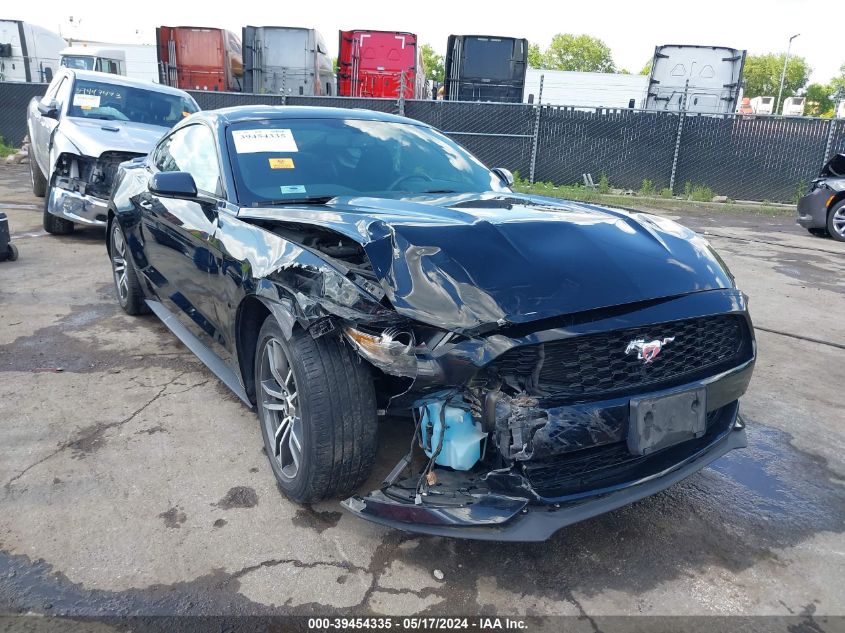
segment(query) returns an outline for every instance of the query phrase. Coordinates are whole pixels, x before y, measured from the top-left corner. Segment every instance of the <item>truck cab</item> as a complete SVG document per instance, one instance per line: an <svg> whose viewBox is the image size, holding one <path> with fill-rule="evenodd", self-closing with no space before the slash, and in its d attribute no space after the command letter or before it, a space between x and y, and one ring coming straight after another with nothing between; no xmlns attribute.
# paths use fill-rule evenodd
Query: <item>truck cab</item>
<svg viewBox="0 0 845 633"><path fill-rule="evenodd" d="M90 70L119 75L126 75L126 62L124 50L92 46L71 46L61 51L61 66L78 70Z"/></svg>
<svg viewBox="0 0 845 633"><path fill-rule="evenodd" d="M481 35L449 35L445 65L445 83L444 98L448 100L502 102L522 102L527 66L528 40L517 38Z"/></svg>
<svg viewBox="0 0 845 633"><path fill-rule="evenodd" d="M60 51L67 47L67 42L58 35L42 27L22 21L0 19L0 82L20 82L49 83L59 68Z"/></svg>

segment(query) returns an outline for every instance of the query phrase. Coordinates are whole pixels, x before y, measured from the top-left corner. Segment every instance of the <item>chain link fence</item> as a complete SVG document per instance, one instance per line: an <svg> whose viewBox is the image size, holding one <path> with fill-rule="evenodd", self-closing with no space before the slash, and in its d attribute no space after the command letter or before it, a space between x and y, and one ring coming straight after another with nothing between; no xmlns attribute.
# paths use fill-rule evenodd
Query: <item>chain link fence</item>
<svg viewBox="0 0 845 633"><path fill-rule="evenodd" d="M560 184L573 184L582 182L584 174L590 174L596 183L604 175L611 187L627 189L640 189L646 179L658 190L669 186L680 118L677 114L618 110L603 110L586 112L564 107L541 106L535 180Z"/></svg>
<svg viewBox="0 0 845 633"><path fill-rule="evenodd" d="M190 91L203 110L245 105L317 106L362 108L406 116L431 125L446 133L491 167L505 167L531 182L540 181L563 185L581 184L588 173L597 184L603 178L613 188L653 191L669 190L677 196L694 188L735 199L793 202L831 155L845 151L845 120L793 117L679 113L600 108L587 109L561 106L391 99L291 96L200 91ZM0 134L8 145L19 146L26 133L26 107L31 98L45 93L46 84L0 83Z"/></svg>
<svg viewBox="0 0 845 633"><path fill-rule="evenodd" d="M682 191L691 185L710 188L714 193L740 199L791 202L805 192L809 180L816 176L825 160L828 139L837 122L830 120L781 117L756 117L734 116L719 118L704 116L686 116L680 136L680 146L674 189Z"/></svg>
<svg viewBox="0 0 845 633"><path fill-rule="evenodd" d="M27 126L26 117L27 107L31 99L36 96L42 96L46 91L48 84L32 83L22 83L0 82L0 137L7 146L20 147L23 139L27 134Z"/></svg>
<svg viewBox="0 0 845 633"><path fill-rule="evenodd" d="M534 144L536 119L535 110L531 105L415 100L404 102L404 115L431 125L454 139L490 167L503 167L519 173L524 178L530 177L532 150Z"/></svg>

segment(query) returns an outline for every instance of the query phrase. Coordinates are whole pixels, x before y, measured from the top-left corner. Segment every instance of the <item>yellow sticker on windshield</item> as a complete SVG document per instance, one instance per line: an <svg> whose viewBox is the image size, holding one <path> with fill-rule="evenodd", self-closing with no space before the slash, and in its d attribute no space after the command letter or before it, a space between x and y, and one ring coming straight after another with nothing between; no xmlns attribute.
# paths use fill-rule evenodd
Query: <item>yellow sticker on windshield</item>
<svg viewBox="0 0 845 633"><path fill-rule="evenodd" d="M289 158L268 158L270 169L292 169L295 167L293 159Z"/></svg>

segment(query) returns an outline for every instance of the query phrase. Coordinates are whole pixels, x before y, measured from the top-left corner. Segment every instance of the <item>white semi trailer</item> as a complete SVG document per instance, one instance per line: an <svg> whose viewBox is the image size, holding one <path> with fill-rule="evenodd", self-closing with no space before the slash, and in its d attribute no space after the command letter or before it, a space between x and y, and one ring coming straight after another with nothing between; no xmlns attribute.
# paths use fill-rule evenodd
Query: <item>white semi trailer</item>
<svg viewBox="0 0 845 633"><path fill-rule="evenodd" d="M805 97L796 97L795 96L784 99L781 114L784 116L803 116L805 108L806 101Z"/></svg>
<svg viewBox="0 0 845 633"><path fill-rule="evenodd" d="M648 79L643 75L609 73L564 71L529 68L526 75L522 102L569 106L581 109L606 108L643 108ZM539 93L542 78L542 95Z"/></svg>
<svg viewBox="0 0 845 633"><path fill-rule="evenodd" d="M759 96L749 100L754 113L761 115L770 115L774 113L774 97L768 96Z"/></svg>
<svg viewBox="0 0 845 633"><path fill-rule="evenodd" d="M0 81L21 82L49 83L60 66L60 53L68 44L57 34L42 27L18 20L0 19Z"/></svg>

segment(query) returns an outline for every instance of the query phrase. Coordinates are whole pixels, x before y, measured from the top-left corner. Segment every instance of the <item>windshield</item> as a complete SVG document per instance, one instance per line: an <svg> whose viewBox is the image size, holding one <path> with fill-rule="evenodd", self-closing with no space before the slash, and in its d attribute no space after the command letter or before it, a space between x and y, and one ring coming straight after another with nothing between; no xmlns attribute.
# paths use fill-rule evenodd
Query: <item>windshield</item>
<svg viewBox="0 0 845 633"><path fill-rule="evenodd" d="M80 70L94 70L94 57L88 56L62 56L61 65L70 68Z"/></svg>
<svg viewBox="0 0 845 633"><path fill-rule="evenodd" d="M378 197L401 197L414 194L498 191L505 190L500 180L478 160L447 137L426 127L402 123L349 119L277 119L233 124L227 129L227 142L240 203L246 205L266 202L341 195L362 195Z"/></svg>
<svg viewBox="0 0 845 633"><path fill-rule="evenodd" d="M199 110L194 101L186 97L133 87L85 80L76 80L74 87L72 100L68 110L68 116L85 118L135 122L170 128L186 116Z"/></svg>

